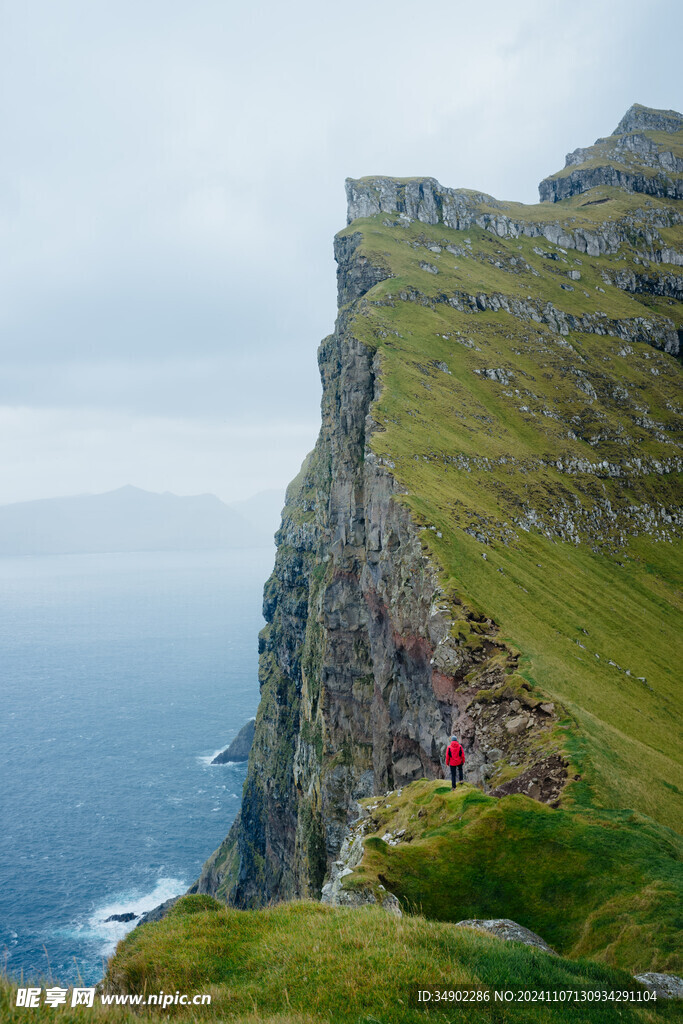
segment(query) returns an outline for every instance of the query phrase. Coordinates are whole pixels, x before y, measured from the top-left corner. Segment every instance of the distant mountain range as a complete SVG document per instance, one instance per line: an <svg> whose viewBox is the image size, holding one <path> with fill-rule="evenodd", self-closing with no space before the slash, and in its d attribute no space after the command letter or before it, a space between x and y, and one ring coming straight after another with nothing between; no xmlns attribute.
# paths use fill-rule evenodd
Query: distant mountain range
<svg viewBox="0 0 683 1024"><path fill-rule="evenodd" d="M210 494L183 497L168 493L153 493L131 486L101 494L45 499L0 506L0 555L24 555L166 550L199 550L264 546L272 543L284 500L284 493L276 490L265 491L246 500L229 505Z"/></svg>

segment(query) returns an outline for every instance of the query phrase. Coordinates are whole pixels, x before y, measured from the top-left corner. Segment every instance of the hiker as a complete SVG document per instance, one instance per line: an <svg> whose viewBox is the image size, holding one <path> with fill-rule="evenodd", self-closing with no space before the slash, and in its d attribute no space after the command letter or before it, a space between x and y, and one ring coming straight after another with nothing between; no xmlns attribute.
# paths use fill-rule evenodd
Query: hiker
<svg viewBox="0 0 683 1024"><path fill-rule="evenodd" d="M450 768L451 774L452 790L456 788L457 775L459 771L459 777L461 784L463 781L463 765L465 761L465 755L464 750L454 734L452 736L446 752L446 763Z"/></svg>

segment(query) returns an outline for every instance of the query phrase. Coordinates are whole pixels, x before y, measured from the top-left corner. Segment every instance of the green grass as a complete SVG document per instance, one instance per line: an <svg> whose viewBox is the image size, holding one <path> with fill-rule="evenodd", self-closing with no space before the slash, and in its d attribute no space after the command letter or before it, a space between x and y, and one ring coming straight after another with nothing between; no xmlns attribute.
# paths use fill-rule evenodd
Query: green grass
<svg viewBox="0 0 683 1024"><path fill-rule="evenodd" d="M136 929L119 945L105 980L107 989L125 993L210 992L213 1006L197 1011L138 1012L135 1016L101 1008L77 1013L60 1009L24 1010L13 1008L14 991L7 982L0 989L0 1008L3 1024L29 1020L69 1022L108 1021L129 1024L133 1019L244 1022L254 1024L410 1024L427 1019L442 1024L465 1021L528 1022L651 1022L674 1019L677 1008L659 1003L555 1003L493 1004L493 990L639 991L630 974L585 960L573 962L449 924L410 917L398 919L372 907L356 910L327 908L313 902L297 902L248 913L229 909L204 897L185 897L164 921ZM417 988L488 990L490 1001L425 1010L416 1001Z"/></svg>
<svg viewBox="0 0 683 1024"><path fill-rule="evenodd" d="M571 332L562 338L545 325L500 311L463 313L444 301L453 293L498 293L552 303L568 313L595 312L617 319L656 315L637 298L603 283L602 271L621 267L628 245L611 257L590 258L535 239L499 239L481 230L458 231L416 223L388 228L381 216L353 223L346 231L363 231L360 250L371 259L377 253L395 276L375 286L356 306L352 333L381 354L382 390L372 414L383 429L373 434L372 447L390 466L406 493L401 499L423 530L423 545L439 567L444 591L497 624L500 638L520 653L520 668L527 681L568 709L571 727L566 745L583 780L566 793L567 804L632 807L675 829L683 821L679 666L683 661L681 528L661 522L652 536L632 517L632 506L680 508L680 474L636 474L626 467L621 479L597 473L559 471L573 459L624 465L634 457L665 462L681 455L680 403L681 363L641 342L626 346L617 337ZM559 288L568 268L581 270L573 293ZM557 528L558 513L574 518L574 538ZM644 197L620 194L619 204L634 213ZM490 380L476 370L504 369L509 381ZM439 267L436 276L420 269L420 261ZM533 252L534 247L559 255L552 261ZM520 526L530 508L537 523ZM681 303L675 304L673 320L681 322ZM448 253L446 244L466 252L464 256ZM418 302L400 298L413 291ZM462 616L454 607L457 630Z"/></svg>
<svg viewBox="0 0 683 1024"><path fill-rule="evenodd" d="M676 833L630 811L601 812L552 809L520 794L496 799L468 785L453 791L442 783L422 780L384 797L364 800L372 824L366 832L364 861L345 881L346 888L375 888L380 882L398 897L405 908L434 920L453 921L474 918L509 917L539 934L559 952L569 956L588 956L634 971L655 970L680 972L683 965L683 841ZM406 834L396 847L386 843L381 836L404 829Z"/></svg>
<svg viewBox="0 0 683 1024"><path fill-rule="evenodd" d="M356 220L339 235L363 233L360 251L372 261L390 265L394 278L375 287L373 297L398 294L402 288L417 287L425 296L434 297L444 293L492 294L497 292L521 299L541 299L568 313L603 313L613 319L644 316L643 295L631 295L604 281L602 274L627 269L643 272L642 264L632 262L637 248L626 245L613 255L592 256L572 250L565 251L543 238L502 239L481 228L473 227L465 231L455 231L440 225L430 226L417 222L387 229L383 214L370 218ZM572 218L571 228L588 227L595 231L596 224ZM558 220L559 208L576 202L575 198L551 205ZM679 268L659 263L654 269L677 273ZM431 264L439 273L433 274L420 267L421 262ZM579 281L569 280L568 271L577 271L582 275ZM667 309L666 316L676 315L680 308L679 304ZM682 232L679 226L673 230L680 244ZM440 253L431 252L430 245L443 247ZM448 251L448 244L460 250L456 255ZM554 255L555 259L538 254L535 249ZM573 291L561 288L563 284L572 286ZM599 189L600 194L618 190ZM545 203L538 210L548 212ZM510 257L522 262L510 263Z"/></svg>

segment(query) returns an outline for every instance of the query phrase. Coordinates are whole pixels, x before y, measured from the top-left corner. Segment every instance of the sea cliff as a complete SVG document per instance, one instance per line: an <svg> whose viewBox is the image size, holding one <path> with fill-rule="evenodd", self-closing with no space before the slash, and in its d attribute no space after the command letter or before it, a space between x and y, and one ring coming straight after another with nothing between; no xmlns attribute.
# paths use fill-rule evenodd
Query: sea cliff
<svg viewBox="0 0 683 1024"><path fill-rule="evenodd" d="M608 139L570 155L566 170L542 182L539 206L503 203L479 193L442 187L434 178L347 180L348 226L335 238L339 305L335 328L317 352L323 388L320 438L287 492L273 573L264 589L265 628L260 635L260 702L240 815L192 889L247 908L296 897L319 897L363 798L443 775L443 750L453 730L466 747L468 780L494 796L518 792L551 806L633 807L675 826L680 759L675 740L675 647L681 607L673 579L680 560L682 455L680 424L683 235L680 205L683 164L683 117L635 106ZM646 787L633 765L645 763L650 777Z"/></svg>

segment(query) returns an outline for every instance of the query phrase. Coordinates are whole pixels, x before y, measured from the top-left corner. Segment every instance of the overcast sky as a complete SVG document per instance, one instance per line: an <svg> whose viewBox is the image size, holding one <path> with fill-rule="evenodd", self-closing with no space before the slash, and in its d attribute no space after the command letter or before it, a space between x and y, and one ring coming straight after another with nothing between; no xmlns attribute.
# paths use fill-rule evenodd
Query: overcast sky
<svg viewBox="0 0 683 1024"><path fill-rule="evenodd" d="M110 489L126 484L184 494L210 491L229 501L287 483L316 439L319 419L318 341L332 330L336 308L332 237L345 223L344 177L369 174L432 175L448 186L478 188L500 198L535 202L538 180L563 166L565 152L611 132L632 102L681 110L682 4L677 0L480 1L350 0L338 3L261 0L0 0L0 234L0 503Z"/></svg>

